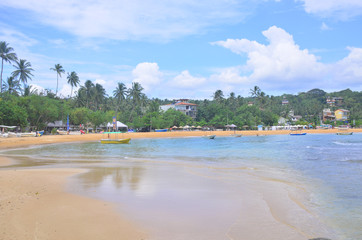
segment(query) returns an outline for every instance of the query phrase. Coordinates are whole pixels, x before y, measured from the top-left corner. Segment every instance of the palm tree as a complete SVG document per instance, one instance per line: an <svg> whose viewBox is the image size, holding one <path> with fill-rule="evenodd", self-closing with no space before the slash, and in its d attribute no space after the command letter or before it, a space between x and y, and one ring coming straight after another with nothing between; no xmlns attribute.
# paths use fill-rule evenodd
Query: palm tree
<svg viewBox="0 0 362 240"><path fill-rule="evenodd" d="M20 90L20 85L19 81L14 79L14 77L10 76L12 77L8 77L7 80L4 85L3 88L9 92L9 94L18 95L18 90Z"/></svg>
<svg viewBox="0 0 362 240"><path fill-rule="evenodd" d="M114 96L117 100L116 107L116 114L115 114L117 117L117 111L118 113L119 106L123 100L125 100L126 95L127 93L127 89L124 83L122 83L118 82L118 86L117 87L113 92Z"/></svg>
<svg viewBox="0 0 362 240"><path fill-rule="evenodd" d="M89 108L89 101L91 98L93 90L94 92L94 87L95 87L93 83L92 84L91 80L86 80L85 84L84 85L84 89L86 98L87 108Z"/></svg>
<svg viewBox="0 0 362 240"><path fill-rule="evenodd" d="M37 90L36 89L32 89L32 86L30 85L25 85L24 90L23 96L29 96L37 93Z"/></svg>
<svg viewBox="0 0 362 240"><path fill-rule="evenodd" d="M132 119L134 110L140 105L142 98L143 100L143 95L142 91L144 88L137 82L133 82L131 88L127 90L127 97L131 100L133 104L132 109L129 120L131 120Z"/></svg>
<svg viewBox="0 0 362 240"><path fill-rule="evenodd" d="M139 104L143 93L141 92L145 89L137 82L133 82L132 84L132 88L131 88L127 91L128 95L128 96L135 104Z"/></svg>
<svg viewBox="0 0 362 240"><path fill-rule="evenodd" d="M31 63L24 59L20 59L20 60L15 62L16 64L17 65L12 65L17 69L11 73L14 78L17 78L18 76L18 81L23 83L25 89L25 86L28 80L31 80L31 77L29 77L34 75L30 72L33 71L34 71L31 67Z"/></svg>
<svg viewBox="0 0 362 240"><path fill-rule="evenodd" d="M58 87L58 76L61 77L61 74L64 73L65 73L65 71L61 65L60 64L56 64L54 68L50 68L50 70L56 71L57 75L57 82L56 91L56 95L57 97Z"/></svg>
<svg viewBox="0 0 362 240"><path fill-rule="evenodd" d="M72 99L73 87L77 87L80 81L78 76L76 72L72 71L69 75L69 72L67 78L68 79L67 83L71 85L71 97Z"/></svg>
<svg viewBox="0 0 362 240"><path fill-rule="evenodd" d="M261 92L261 90L258 86L254 86L254 88L249 90L251 91L250 92L251 96L255 98L256 96L256 98L260 96Z"/></svg>
<svg viewBox="0 0 362 240"><path fill-rule="evenodd" d="M213 94L213 98L215 102L216 101L220 103L223 99L224 98L224 94L223 94L222 90L218 90Z"/></svg>
<svg viewBox="0 0 362 240"><path fill-rule="evenodd" d="M96 84L94 88L94 97L96 105L96 110L98 110L98 108L99 104L103 102L106 94L106 90L103 87L103 86L97 83Z"/></svg>
<svg viewBox="0 0 362 240"><path fill-rule="evenodd" d="M121 101L125 100L126 95L127 93L127 89L124 83L122 83L118 82L118 86L117 87L113 92L114 96L117 100L117 103L120 104L121 102Z"/></svg>
<svg viewBox="0 0 362 240"><path fill-rule="evenodd" d="M4 61L9 63L13 62L17 60L17 56L16 53L12 52L15 50L7 45L9 44L4 41L0 41L0 57L2 58L1 73L1 79L0 86L4 85L3 84L2 81L3 65ZM2 93L2 89L1 87L1 91Z"/></svg>

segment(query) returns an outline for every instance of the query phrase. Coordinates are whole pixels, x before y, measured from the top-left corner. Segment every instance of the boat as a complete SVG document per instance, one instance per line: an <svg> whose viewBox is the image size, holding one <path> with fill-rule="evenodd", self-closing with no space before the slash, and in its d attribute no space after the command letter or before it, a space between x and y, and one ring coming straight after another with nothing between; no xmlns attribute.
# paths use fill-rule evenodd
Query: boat
<svg viewBox="0 0 362 240"><path fill-rule="evenodd" d="M208 135L204 137L211 139L215 139L216 135Z"/></svg>
<svg viewBox="0 0 362 240"><path fill-rule="evenodd" d="M338 127L338 129L339 131L335 134L340 135L351 135L354 133L347 130L349 129L348 126L343 125L343 126Z"/></svg>
<svg viewBox="0 0 362 240"><path fill-rule="evenodd" d="M131 138L126 138L128 139L102 139L100 140L102 144L128 144L130 142Z"/></svg>
<svg viewBox="0 0 362 240"><path fill-rule="evenodd" d="M292 136L298 136L305 135L308 133L304 132L300 131L302 130L291 130L293 131L288 134Z"/></svg>
<svg viewBox="0 0 362 240"><path fill-rule="evenodd" d="M229 136L234 137L242 137L242 134L232 134Z"/></svg>
<svg viewBox="0 0 362 240"><path fill-rule="evenodd" d="M40 136L39 137L43 135L44 134L44 130L40 131L37 131L36 136Z"/></svg>
<svg viewBox="0 0 362 240"><path fill-rule="evenodd" d="M289 135L296 136L301 135L305 135L308 133L290 133Z"/></svg>
<svg viewBox="0 0 362 240"><path fill-rule="evenodd" d="M60 135L68 135L68 131L58 130L57 129L57 133Z"/></svg>
<svg viewBox="0 0 362 240"><path fill-rule="evenodd" d="M131 138L118 138L118 134L122 133L123 134L122 132L103 132L103 134L107 134L108 138L104 138L100 140L101 144L128 144L130 142ZM112 136L115 136L113 139Z"/></svg>
<svg viewBox="0 0 362 240"><path fill-rule="evenodd" d="M155 129L155 132L167 132L169 130L167 129Z"/></svg>
<svg viewBox="0 0 362 240"><path fill-rule="evenodd" d="M36 137L36 132L28 132L26 133L21 133L21 137Z"/></svg>
<svg viewBox="0 0 362 240"><path fill-rule="evenodd" d="M354 133L352 132L338 132L335 134L340 135L351 135Z"/></svg>

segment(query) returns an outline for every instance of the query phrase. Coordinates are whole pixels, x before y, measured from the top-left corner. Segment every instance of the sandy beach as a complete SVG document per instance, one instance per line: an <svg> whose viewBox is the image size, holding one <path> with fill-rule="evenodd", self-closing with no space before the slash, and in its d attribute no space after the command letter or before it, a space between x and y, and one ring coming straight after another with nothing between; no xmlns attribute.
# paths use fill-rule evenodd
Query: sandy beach
<svg viewBox="0 0 362 240"><path fill-rule="evenodd" d="M64 188L70 176L86 171L78 169L43 169L17 170L4 168L0 170L0 239L15 239L22 240L35 239L39 240L44 239L75 239L79 240L100 239L150 239L145 229L115 211L114 206L110 203L69 193ZM260 188L264 198L268 198L269 205L264 206L257 193L248 193L249 197L244 198L245 205L242 209L246 215L250 214L254 220L259 221L268 226L268 231L273 231L274 236L290 235L290 237L280 239L305 239L315 237L306 226L296 229L289 226L285 217L286 206L291 209L304 208L303 204L296 199L290 197L291 193L285 189L288 184L269 179L263 182L259 179L257 183ZM46 135L41 137L7 138L0 138L0 149L19 148L34 145L73 142L82 142L97 141L102 138L102 134L86 134L84 135ZM218 136L227 136L235 133L231 131L199 132L187 131L181 132L141 133L126 133L123 137L138 138L164 138L201 136L214 134ZM237 231L249 232L245 239L258 239L258 227L245 220L234 224L240 226ZM289 134L290 131L237 131L236 134L249 135ZM309 134L334 134L339 130L305 130ZM5 156L0 158L0 166L11 165L11 160ZM285 206L279 203L281 197L290 199L285 201ZM270 191L270 187L277 189L277 193ZM353 129L353 132L362 132L362 129ZM269 214L264 210L270 207ZM305 229L304 233L297 229ZM252 228L256 231L246 231ZM233 239L231 236L225 239ZM251 190L245 189L246 193Z"/></svg>
<svg viewBox="0 0 362 240"><path fill-rule="evenodd" d="M12 138L0 138L0 149L16 148L42 144L66 143L67 142L79 142L98 141L101 139L107 137L102 134L86 134L82 135L45 135L41 137L34 137ZM288 134L291 132L288 130L277 130L275 131L207 131L182 131L160 132L131 133L120 134L119 138L162 138L185 137L193 137L209 135L224 136L228 136L232 134L241 134L244 136L251 136L274 135ZM302 130L308 134L335 134L339 129L313 129L311 130ZM354 129L350 131L357 132L362 132L362 129Z"/></svg>

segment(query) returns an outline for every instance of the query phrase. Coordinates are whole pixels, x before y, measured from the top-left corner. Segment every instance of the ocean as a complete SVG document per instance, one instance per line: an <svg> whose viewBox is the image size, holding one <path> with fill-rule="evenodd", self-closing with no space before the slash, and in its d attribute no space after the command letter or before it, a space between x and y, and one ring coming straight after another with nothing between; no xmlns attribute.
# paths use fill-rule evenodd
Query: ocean
<svg viewBox="0 0 362 240"><path fill-rule="evenodd" d="M218 236L219 232L229 228L241 210L242 189L253 182L243 182L242 174L255 176L259 179L269 179L297 189L303 189L304 194L302 198L303 206L317 215L321 225L332 235L332 239L356 240L362 238L362 134L343 136L328 134L310 134L303 136L275 135L264 136L218 137L211 139L198 137L147 139L132 139L130 144L123 145L102 144L98 142L82 143L56 144L13 150L2 151L1 154L17 159L15 165L7 168L87 168L89 172L75 176L68 185L68 191L112 202L120 205L120 211L149 227L159 239L166 239L171 236L179 236L172 239L186 239L191 236L201 236L205 239L226 239L225 234ZM287 216L286 221L298 223L294 216ZM179 217L177 222L168 221L175 215ZM167 220L167 230L159 230L160 226L164 226ZM184 228L189 232L186 236Z"/></svg>

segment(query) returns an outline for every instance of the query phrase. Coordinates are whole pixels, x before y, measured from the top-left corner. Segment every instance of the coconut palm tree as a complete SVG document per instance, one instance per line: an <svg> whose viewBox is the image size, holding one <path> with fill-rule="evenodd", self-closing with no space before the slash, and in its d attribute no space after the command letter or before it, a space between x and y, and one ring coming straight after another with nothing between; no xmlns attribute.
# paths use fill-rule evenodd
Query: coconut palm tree
<svg viewBox="0 0 362 240"><path fill-rule="evenodd" d="M144 98L143 97L144 94L142 92L144 88L137 82L133 82L131 88L127 90L127 98L131 100L132 102L132 110L129 119L130 121L133 117L133 113L137 108L140 112L141 108L141 102Z"/></svg>
<svg viewBox="0 0 362 240"><path fill-rule="evenodd" d="M133 82L132 84L132 88L131 88L127 91L128 95L128 98L132 100L136 105L140 103L141 99L143 93L141 92L145 89L141 86L141 84L137 82Z"/></svg>
<svg viewBox="0 0 362 240"><path fill-rule="evenodd" d="M58 87L58 76L61 77L61 74L64 73L65 73L65 71L61 65L60 64L56 64L54 68L50 68L50 70L56 71L57 75L57 82L56 91L56 95L57 97Z"/></svg>
<svg viewBox="0 0 362 240"><path fill-rule="evenodd" d="M94 88L94 98L96 105L96 110L98 110L98 108L99 104L103 103L105 98L106 92L106 91L101 84L96 83L95 87Z"/></svg>
<svg viewBox="0 0 362 240"><path fill-rule="evenodd" d="M36 89L32 89L32 86L30 85L25 85L24 90L23 96L29 96L35 94L37 94L37 90Z"/></svg>
<svg viewBox="0 0 362 240"><path fill-rule="evenodd" d="M116 115L117 117L118 108L119 110L119 105L120 105L123 100L124 102L127 93L127 89L125 85L125 84L118 82L118 84L117 88L113 91L114 97L115 97L117 101L116 106L117 106L116 109Z"/></svg>
<svg viewBox="0 0 362 240"><path fill-rule="evenodd" d="M5 81L4 87L3 85L4 90L8 91L9 94L18 95L18 90L20 90L21 89L19 81L14 79L14 77L10 76L12 77L8 77L6 83Z"/></svg>
<svg viewBox="0 0 362 240"><path fill-rule="evenodd" d="M127 93L127 89L125 85L125 84L118 82L118 86L117 87L113 92L114 96L117 100L117 103L120 104L121 102L121 101L125 100L126 95Z"/></svg>
<svg viewBox="0 0 362 240"><path fill-rule="evenodd" d="M31 67L31 63L24 59L20 59L20 60L15 62L16 64L12 66L14 66L16 70L12 72L12 76L15 78L18 78L18 81L23 83L25 89L25 86L28 80L31 80L31 76L33 76L34 75L30 72L33 71L34 71Z"/></svg>
<svg viewBox="0 0 362 240"><path fill-rule="evenodd" d="M71 85L71 96L70 96L72 99L73 87L77 87L78 86L80 81L78 76L76 72L74 71L73 70L70 74L68 73L67 79L68 79L67 83Z"/></svg>
<svg viewBox="0 0 362 240"><path fill-rule="evenodd" d="M4 41L0 41L0 56L2 60L1 71L1 75L0 80L1 78L0 86L4 85L3 84L2 82L3 66L4 61L9 63L13 62L17 60L17 56L16 53L12 52L15 50L13 48L8 45L9 44ZM2 93L2 89L1 87L1 91Z"/></svg>

